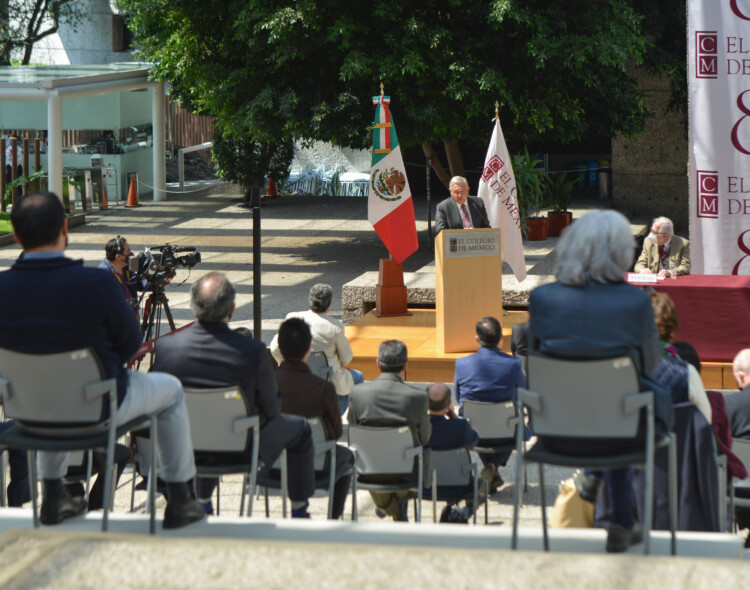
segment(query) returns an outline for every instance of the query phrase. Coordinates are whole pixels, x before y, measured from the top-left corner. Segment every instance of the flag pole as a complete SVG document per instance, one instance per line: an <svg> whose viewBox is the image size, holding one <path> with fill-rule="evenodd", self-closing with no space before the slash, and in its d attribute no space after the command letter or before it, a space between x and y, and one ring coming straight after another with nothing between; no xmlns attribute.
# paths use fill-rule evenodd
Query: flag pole
<svg viewBox="0 0 750 590"><path fill-rule="evenodd" d="M495 101L495 116L493 120L494 121L500 120L499 119L499 102L497 101Z"/></svg>

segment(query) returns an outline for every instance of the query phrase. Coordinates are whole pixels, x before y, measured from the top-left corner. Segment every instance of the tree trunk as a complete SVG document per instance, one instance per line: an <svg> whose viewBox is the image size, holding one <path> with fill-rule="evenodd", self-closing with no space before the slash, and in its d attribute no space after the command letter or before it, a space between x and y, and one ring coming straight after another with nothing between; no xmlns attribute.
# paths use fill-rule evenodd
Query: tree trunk
<svg viewBox="0 0 750 590"><path fill-rule="evenodd" d="M458 176L465 177L465 171L458 139L455 138L450 140L444 140L444 145L449 165L451 176Z"/></svg>
<svg viewBox="0 0 750 590"><path fill-rule="evenodd" d="M432 167L442 184L448 189L450 178L450 174L442 165L431 143L422 144L423 151L426 157L430 158Z"/></svg>

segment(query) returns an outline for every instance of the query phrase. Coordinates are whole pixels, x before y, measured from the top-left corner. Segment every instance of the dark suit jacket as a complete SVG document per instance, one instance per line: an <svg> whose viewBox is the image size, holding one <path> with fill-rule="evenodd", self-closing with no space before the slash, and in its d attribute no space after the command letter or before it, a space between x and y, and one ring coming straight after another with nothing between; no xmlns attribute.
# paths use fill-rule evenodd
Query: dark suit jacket
<svg viewBox="0 0 750 590"><path fill-rule="evenodd" d="M425 445L430 439L432 430L428 413L428 399L427 392L404 383L398 374L392 373L381 373L375 380L355 386L351 391L348 418L349 424L369 426L393 426L408 425L415 437L415 443Z"/></svg>
<svg viewBox="0 0 750 590"><path fill-rule="evenodd" d="M529 350L555 357L576 359L599 359L630 355L641 369L641 390L654 390L654 414L667 428L671 428L673 417L671 393L649 377L661 360L661 349L650 296L636 287L623 282L611 283L588 283L582 286L570 286L556 282L536 288L531 294L529 300L530 327L529 332Z"/></svg>
<svg viewBox="0 0 750 590"><path fill-rule="evenodd" d="M466 399L483 402L498 402L516 400L516 391L518 386L525 387L525 379L521 366L520 360L501 351L496 347L481 347L476 353L456 360L454 386L456 398L459 405Z"/></svg>
<svg viewBox="0 0 750 590"><path fill-rule="evenodd" d="M463 229L463 220L456 204L452 197L449 197L440 202L437 207L435 223L435 235L439 234L443 229ZM477 197L468 196L466 203L472 223L473 228L489 228L490 226L485 206L482 200Z"/></svg>
<svg viewBox="0 0 750 590"><path fill-rule="evenodd" d="M155 358L151 370L167 372L179 378L185 388L212 388L238 385L242 387L253 414L260 415L261 428L271 419L279 415L281 410L281 398L271 367L271 363L264 344L234 331L224 322L212 323L196 322L186 329L158 340L155 349Z"/></svg>
<svg viewBox="0 0 750 590"><path fill-rule="evenodd" d="M282 396L282 412L308 418L321 417L325 425L328 438L336 440L342 435L342 425L339 401L333 384L311 373L309 366L305 363L300 361L283 361L275 373L276 380Z"/></svg>
<svg viewBox="0 0 750 590"><path fill-rule="evenodd" d="M438 415L430 415L429 417L432 428L432 433L429 442L427 446L436 450L445 450L461 448L472 449L479 441L479 436L471 427L467 420L460 418L448 418Z"/></svg>
<svg viewBox="0 0 750 590"><path fill-rule="evenodd" d="M44 259L21 258L7 271L0 273L0 347L27 353L46 353L66 351L89 346L95 349L107 378L117 378L118 401L122 402L126 393L129 373L125 366L139 348L141 339L138 323L117 282L110 272L83 267L83 262L61 257Z"/></svg>
<svg viewBox="0 0 750 590"><path fill-rule="evenodd" d="M726 413L730 422L732 437L737 438L750 439L750 386L738 392L731 394L725 396L725 401Z"/></svg>

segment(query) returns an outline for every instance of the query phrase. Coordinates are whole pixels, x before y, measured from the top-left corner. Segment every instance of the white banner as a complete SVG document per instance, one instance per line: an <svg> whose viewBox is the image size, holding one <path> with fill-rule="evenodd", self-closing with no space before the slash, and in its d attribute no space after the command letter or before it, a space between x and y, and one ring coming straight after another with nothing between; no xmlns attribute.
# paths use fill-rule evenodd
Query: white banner
<svg viewBox="0 0 750 590"><path fill-rule="evenodd" d="M501 249L502 259L510 265L519 283L527 277L523 248L516 185L512 166L500 124L499 119L495 119L495 124L486 157L477 195L484 201L491 227L501 229Z"/></svg>
<svg viewBox="0 0 750 590"><path fill-rule="evenodd" d="M692 273L697 274L750 275L750 0L688 0L689 53L688 62L689 96L690 202L690 228Z"/></svg>

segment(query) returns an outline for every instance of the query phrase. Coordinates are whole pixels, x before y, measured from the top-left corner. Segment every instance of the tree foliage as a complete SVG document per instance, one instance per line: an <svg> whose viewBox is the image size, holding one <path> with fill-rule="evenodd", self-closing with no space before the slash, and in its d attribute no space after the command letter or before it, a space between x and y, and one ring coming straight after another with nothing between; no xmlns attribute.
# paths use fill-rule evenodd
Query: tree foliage
<svg viewBox="0 0 750 590"><path fill-rule="evenodd" d="M286 179L294 154L294 144L289 138L274 142L260 142L238 132L222 131L217 130L214 135L212 157L215 162L218 176L224 180L234 182L242 186L249 199L251 187L264 185L266 174L278 182Z"/></svg>
<svg viewBox="0 0 750 590"><path fill-rule="evenodd" d="M145 59L158 62L157 75L170 79L174 92L190 109L217 117L220 130L242 129L258 141L276 141L280 138L329 141L342 146L361 148L371 144L372 101L382 80L391 99L402 146L422 145L427 154L434 142L446 145L452 173L462 171L458 143L484 144L491 129L495 101L499 101L503 129L507 138L524 143L539 141L572 142L592 134L633 136L642 130L647 113L629 68L652 58L654 68L660 68L664 57L650 52L658 36L646 34L643 13L646 0L384 0L373 2L344 2L337 0L120 0L131 13L130 24Z"/></svg>
<svg viewBox="0 0 750 590"><path fill-rule="evenodd" d="M74 25L82 19L83 11L80 1L72 0L0 0L0 65L10 65L12 57L18 59L20 51L20 64L29 65L34 44L40 40L57 32L61 22L66 21Z"/></svg>

